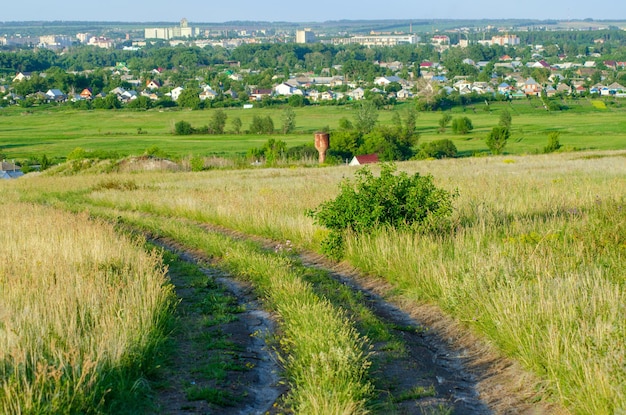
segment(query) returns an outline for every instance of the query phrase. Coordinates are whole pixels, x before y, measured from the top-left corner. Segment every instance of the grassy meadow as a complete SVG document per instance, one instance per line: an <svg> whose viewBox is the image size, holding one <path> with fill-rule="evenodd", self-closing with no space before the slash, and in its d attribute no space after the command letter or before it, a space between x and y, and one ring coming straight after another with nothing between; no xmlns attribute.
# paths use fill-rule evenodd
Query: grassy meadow
<svg viewBox="0 0 626 415"><path fill-rule="evenodd" d="M77 147L90 151L118 152L122 156L143 154L148 148L156 146L174 158L183 158L191 155L230 157L245 155L249 148L261 147L269 138L283 139L289 147L313 142L313 132L326 127L337 129L341 118L353 119L354 110L348 105L296 108L296 128L293 134L255 135L233 134L231 122L236 116L242 120L242 130L246 131L255 115L272 117L276 129L281 130L281 108L224 109L228 117L226 128L230 133L216 136L208 135L176 136L172 134L176 121L186 121L197 128L208 125L213 110L190 111L186 110L143 111L111 110L80 111L57 107L27 109L15 108L0 108L0 150L7 158L16 160L41 157L43 153L49 158L64 158ZM547 143L547 133L559 130L561 143L567 150L580 149L610 150L623 148L626 137L626 119L620 102L601 109L595 107L591 99L569 100L565 102L569 109L565 111L547 112L539 99L523 100L507 103L491 103L488 107L483 104L455 108L450 112L452 116L468 116L471 120L475 129L469 135L454 135L450 129L441 135L437 130L441 112L420 112L417 123L421 143L444 138L452 139L462 156L489 151L483 140L498 122L502 109L507 108L512 115L511 138L504 152L512 154L530 154L541 152ZM381 124L390 123L393 110L381 110L378 117ZM410 103L397 105L394 110L402 112Z"/></svg>

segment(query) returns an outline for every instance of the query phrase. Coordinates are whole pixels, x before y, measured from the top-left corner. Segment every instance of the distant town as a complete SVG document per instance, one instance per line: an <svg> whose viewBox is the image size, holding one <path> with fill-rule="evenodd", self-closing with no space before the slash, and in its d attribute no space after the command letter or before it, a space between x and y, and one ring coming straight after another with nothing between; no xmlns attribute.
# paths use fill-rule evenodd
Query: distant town
<svg viewBox="0 0 626 415"><path fill-rule="evenodd" d="M422 109L438 109L455 103L536 96L540 97L596 95L620 98L626 96L626 22L565 21L540 22L518 21L487 22L437 21L330 22L301 25L283 23L243 22L206 25L194 24L184 18L176 24L137 24L66 22L14 22L0 25L0 83L0 105L32 106L47 103L68 103L83 108L116 108L122 106L141 108L176 106L194 108L236 106L255 102L264 105L289 102L298 106L322 102L334 104L373 98L381 105L407 100L418 100Z"/></svg>

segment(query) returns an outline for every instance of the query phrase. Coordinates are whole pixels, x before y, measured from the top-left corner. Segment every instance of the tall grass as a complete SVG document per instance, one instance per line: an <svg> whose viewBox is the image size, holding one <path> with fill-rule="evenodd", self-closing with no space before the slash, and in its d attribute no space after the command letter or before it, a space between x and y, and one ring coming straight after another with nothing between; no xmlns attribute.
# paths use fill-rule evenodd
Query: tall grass
<svg viewBox="0 0 626 415"><path fill-rule="evenodd" d="M165 271L158 256L146 252L137 243L116 234L111 226L50 208L25 204L3 204L0 208L0 330L0 413L12 414L53 413L98 413L116 406L134 408L133 402L115 403L115 399L131 396L133 387L137 389L155 346L160 342L172 298L171 290L166 282Z"/></svg>

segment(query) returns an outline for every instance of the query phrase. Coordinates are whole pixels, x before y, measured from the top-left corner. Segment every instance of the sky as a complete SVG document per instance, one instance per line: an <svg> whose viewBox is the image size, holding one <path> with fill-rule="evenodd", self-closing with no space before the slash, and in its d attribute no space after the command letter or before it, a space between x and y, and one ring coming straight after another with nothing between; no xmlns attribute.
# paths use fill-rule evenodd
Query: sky
<svg viewBox="0 0 626 415"><path fill-rule="evenodd" d="M24 3L16 1L4 0L0 10L0 21L111 21L134 22L177 22L184 17L190 22L216 23L237 20L257 21L322 22L331 20L428 19L551 19L562 20L591 18L597 20L626 20L626 1L602 2L596 5L582 0L529 0L521 2L494 0L451 0L443 1L411 0L388 0L384 1L364 0L324 0L293 2L281 0L234 0L230 1L200 0L152 0L148 2L140 0L106 0L99 2L80 0L65 0L56 2L48 0L29 0Z"/></svg>

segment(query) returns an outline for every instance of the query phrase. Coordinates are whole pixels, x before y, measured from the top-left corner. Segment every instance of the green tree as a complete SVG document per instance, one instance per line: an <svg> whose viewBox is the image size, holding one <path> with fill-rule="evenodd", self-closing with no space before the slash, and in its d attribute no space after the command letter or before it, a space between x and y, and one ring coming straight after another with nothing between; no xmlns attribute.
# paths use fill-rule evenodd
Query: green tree
<svg viewBox="0 0 626 415"><path fill-rule="evenodd" d="M238 117L234 117L236 118L233 118L231 123L233 130L236 134L240 134L241 133L242 123L241 119Z"/></svg>
<svg viewBox="0 0 626 415"><path fill-rule="evenodd" d="M200 92L199 88L188 87L183 90L179 96L176 102L177 102L178 106L185 108L189 108L193 110L200 108L201 102L199 96Z"/></svg>
<svg viewBox="0 0 626 415"><path fill-rule="evenodd" d="M329 154L333 155L342 160L349 159L356 155L360 146L362 145L362 134L355 130L341 130L333 132L331 136Z"/></svg>
<svg viewBox="0 0 626 415"><path fill-rule="evenodd" d="M356 112L354 115L354 124L359 131L366 134L373 130L377 123L378 119L378 111L376 105L370 101L362 101L356 108Z"/></svg>
<svg viewBox="0 0 626 415"><path fill-rule="evenodd" d="M500 126L493 127L486 140L486 143L492 154L497 155L502 154L504 148L510 136L510 129Z"/></svg>
<svg viewBox="0 0 626 415"><path fill-rule="evenodd" d="M182 120L176 123L175 122L174 134L177 135L189 135L193 134L194 131L190 123Z"/></svg>
<svg viewBox="0 0 626 415"><path fill-rule="evenodd" d="M457 117L452 120L452 129L455 134L460 134L464 135L469 133L473 128L471 120L467 117Z"/></svg>
<svg viewBox="0 0 626 415"><path fill-rule="evenodd" d="M560 149L561 148L560 139L559 141L560 136L560 132L555 131L548 133L548 143L546 147L544 147L544 153L551 153L556 151Z"/></svg>
<svg viewBox="0 0 626 415"><path fill-rule="evenodd" d="M438 122L439 127L438 132L443 134L446 130L452 119L451 115L447 113L443 113L441 117Z"/></svg>
<svg viewBox="0 0 626 415"><path fill-rule="evenodd" d="M296 122L296 115L294 110L290 107L286 107L283 111L282 116L282 122L283 120L282 129L282 134L289 134L295 130Z"/></svg>
<svg viewBox="0 0 626 415"><path fill-rule="evenodd" d="M291 95L288 99L288 104L292 107L301 107L305 105L305 100L303 96L301 95Z"/></svg>
<svg viewBox="0 0 626 415"><path fill-rule="evenodd" d="M227 118L227 114L221 109L217 109L219 110L214 110L209 124L209 129L212 134L223 134L226 124Z"/></svg>
<svg viewBox="0 0 626 415"><path fill-rule="evenodd" d="M456 157L457 153L457 149L453 142L448 139L444 139L440 140L436 140L428 143L423 143L420 148L415 158L420 159L434 158L438 159L447 158L452 158Z"/></svg>
<svg viewBox="0 0 626 415"><path fill-rule="evenodd" d="M351 121L348 119L344 117L342 117L339 121L339 128L342 130L352 130L354 127Z"/></svg>
<svg viewBox="0 0 626 415"><path fill-rule="evenodd" d="M499 126L509 129L511 128L512 121L512 117L509 111L505 108L500 115L499 122Z"/></svg>
<svg viewBox="0 0 626 415"><path fill-rule="evenodd" d="M274 132L274 124L272 119L269 115L265 117L260 117L262 116L255 115L252 120L249 130L251 134L270 134Z"/></svg>

